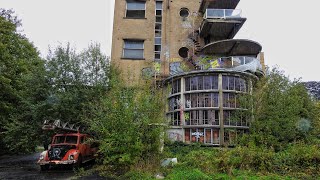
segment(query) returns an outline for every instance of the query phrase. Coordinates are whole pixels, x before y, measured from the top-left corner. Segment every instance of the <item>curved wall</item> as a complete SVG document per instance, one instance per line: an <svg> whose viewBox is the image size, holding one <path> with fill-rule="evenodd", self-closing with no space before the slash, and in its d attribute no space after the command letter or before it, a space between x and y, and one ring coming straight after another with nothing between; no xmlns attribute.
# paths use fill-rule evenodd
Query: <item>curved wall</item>
<svg viewBox="0 0 320 180"><path fill-rule="evenodd" d="M166 80L168 95L167 111L166 115L171 126L168 131L170 140L181 141L188 143L198 142L210 145L233 145L238 136L248 131L251 117L247 115L248 107L244 107L246 103L242 103L242 98L251 93L252 81L258 77L249 73L230 71L212 71L207 71L193 72L171 77Z"/></svg>

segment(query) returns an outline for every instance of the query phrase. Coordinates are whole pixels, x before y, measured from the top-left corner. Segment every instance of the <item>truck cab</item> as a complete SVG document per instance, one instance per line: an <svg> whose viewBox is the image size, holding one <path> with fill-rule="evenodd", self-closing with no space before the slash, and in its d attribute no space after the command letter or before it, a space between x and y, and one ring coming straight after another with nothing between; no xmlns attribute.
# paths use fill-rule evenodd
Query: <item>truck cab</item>
<svg viewBox="0 0 320 180"><path fill-rule="evenodd" d="M90 143L89 140L93 138L89 134L75 133L64 133L60 134L53 135L52 141L48 150L41 152L38 162L42 170L48 170L52 166L67 165L71 165L74 167L79 167L83 163L87 162L94 159L98 149L95 143Z"/></svg>

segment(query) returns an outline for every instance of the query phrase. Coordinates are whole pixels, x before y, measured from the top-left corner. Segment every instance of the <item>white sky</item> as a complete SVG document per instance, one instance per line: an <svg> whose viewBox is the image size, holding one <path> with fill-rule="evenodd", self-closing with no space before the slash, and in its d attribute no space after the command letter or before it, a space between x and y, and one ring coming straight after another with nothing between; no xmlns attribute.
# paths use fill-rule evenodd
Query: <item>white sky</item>
<svg viewBox="0 0 320 180"><path fill-rule="evenodd" d="M320 1L316 0L306 0L302 1L294 0L241 0L237 9L242 9L243 15L247 20L236 37L240 39L250 39L259 42L263 47L265 54L265 61L267 65L273 66L277 65L289 75L291 79L302 77L303 81L320 80L320 64L317 52L320 47L320 17L319 10ZM79 50L85 49L90 42L99 42L103 51L108 56L111 52L114 0L0 0L0 8L10 9L14 9L19 18L22 19L23 27L23 32L35 45L39 49L43 56L47 55L48 45L53 47L60 43L64 43L69 42Z"/></svg>

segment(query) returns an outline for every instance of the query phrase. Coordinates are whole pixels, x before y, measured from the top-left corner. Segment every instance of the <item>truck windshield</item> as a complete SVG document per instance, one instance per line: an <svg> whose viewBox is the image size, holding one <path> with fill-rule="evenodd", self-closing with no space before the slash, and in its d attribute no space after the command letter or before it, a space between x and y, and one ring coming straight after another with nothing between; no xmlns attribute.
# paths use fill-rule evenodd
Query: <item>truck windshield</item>
<svg viewBox="0 0 320 180"><path fill-rule="evenodd" d="M78 137L76 136L56 136L54 142L54 144L59 144L66 143L73 144L77 144Z"/></svg>

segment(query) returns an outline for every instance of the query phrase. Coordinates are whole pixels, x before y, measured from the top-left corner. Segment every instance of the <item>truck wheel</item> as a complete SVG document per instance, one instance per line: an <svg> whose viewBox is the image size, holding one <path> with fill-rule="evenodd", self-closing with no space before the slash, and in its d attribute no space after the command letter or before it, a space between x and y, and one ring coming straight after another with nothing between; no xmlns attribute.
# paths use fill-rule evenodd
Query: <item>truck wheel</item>
<svg viewBox="0 0 320 180"><path fill-rule="evenodd" d="M82 163L82 157L83 156L79 155L77 163L76 162L73 166L74 169L79 169L81 167Z"/></svg>
<svg viewBox="0 0 320 180"><path fill-rule="evenodd" d="M49 170L49 165L40 165L40 167L41 171L45 171Z"/></svg>

